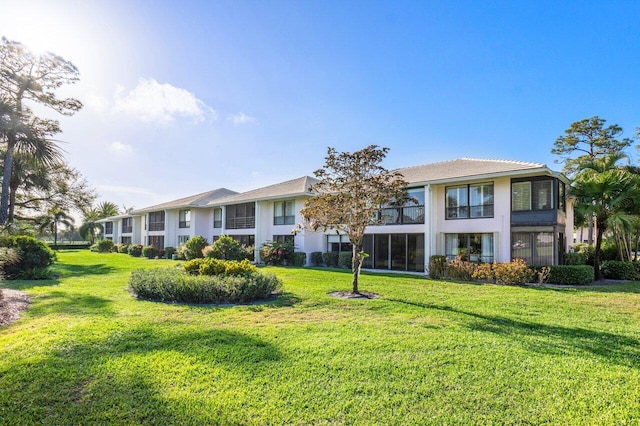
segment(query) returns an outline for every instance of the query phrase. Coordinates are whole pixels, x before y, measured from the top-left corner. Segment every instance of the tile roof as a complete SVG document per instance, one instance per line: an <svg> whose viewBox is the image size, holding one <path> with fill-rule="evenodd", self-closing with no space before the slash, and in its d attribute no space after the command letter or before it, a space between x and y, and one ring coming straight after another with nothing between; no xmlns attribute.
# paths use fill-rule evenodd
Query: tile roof
<svg viewBox="0 0 640 426"><path fill-rule="evenodd" d="M183 207L207 207L210 202L230 196L239 193L225 188L219 188L214 190L163 203L156 205L136 210L130 213L134 215L146 212L159 210L180 208Z"/></svg>
<svg viewBox="0 0 640 426"><path fill-rule="evenodd" d="M210 206L246 202L257 200L274 199L279 198L296 196L308 194L308 188L319 180L309 176L304 176L299 178L256 189L227 197L222 199L212 201L207 204Z"/></svg>
<svg viewBox="0 0 640 426"><path fill-rule="evenodd" d="M412 183L425 182L444 181L452 179L460 179L477 177L516 172L543 171L552 172L544 164L518 161L486 159L463 158L453 160L427 164L397 169L402 174L407 182Z"/></svg>

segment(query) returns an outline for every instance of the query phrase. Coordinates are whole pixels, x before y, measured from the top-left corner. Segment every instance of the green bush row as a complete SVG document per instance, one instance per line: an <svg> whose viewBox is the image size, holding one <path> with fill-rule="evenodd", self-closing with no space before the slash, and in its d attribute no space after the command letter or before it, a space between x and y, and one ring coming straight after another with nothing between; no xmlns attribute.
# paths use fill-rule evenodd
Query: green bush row
<svg viewBox="0 0 640 426"><path fill-rule="evenodd" d="M229 260L223 260L211 258L197 258L185 262L182 267L186 273L194 275L209 275L207 276L217 275L248 276L258 271L257 268L246 259L241 261Z"/></svg>
<svg viewBox="0 0 640 426"><path fill-rule="evenodd" d="M584 285L592 283L595 279L594 268L589 265L555 265L550 267L550 273L547 282L555 284L578 285Z"/></svg>
<svg viewBox="0 0 640 426"><path fill-rule="evenodd" d="M613 261L611 260L602 262L601 266L601 270L604 277L610 279L640 281L640 262L633 262Z"/></svg>
<svg viewBox="0 0 640 426"><path fill-rule="evenodd" d="M169 302L195 303L199 304L212 303L244 303L268 298L275 291L281 288L282 282L272 274L263 274L257 271L248 275L236 276L227 276L217 275L209 276L189 274L174 268L165 268L163 269L144 269L133 271L129 281L129 289L137 298Z"/></svg>

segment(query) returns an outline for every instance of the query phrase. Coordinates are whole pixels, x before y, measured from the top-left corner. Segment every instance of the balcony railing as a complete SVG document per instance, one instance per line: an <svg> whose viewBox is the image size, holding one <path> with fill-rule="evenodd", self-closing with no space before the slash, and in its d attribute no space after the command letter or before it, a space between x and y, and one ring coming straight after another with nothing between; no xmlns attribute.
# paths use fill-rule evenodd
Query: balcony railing
<svg viewBox="0 0 640 426"><path fill-rule="evenodd" d="M380 211L379 218L383 225L402 224L424 224L425 216L425 211L424 206L412 206L408 207L385 208Z"/></svg>
<svg viewBox="0 0 640 426"><path fill-rule="evenodd" d="M150 222L148 228L149 231L164 231L165 227L165 222L163 221L161 222Z"/></svg>
<svg viewBox="0 0 640 426"><path fill-rule="evenodd" d="M122 229L122 233L132 233L132 226L123 226Z"/></svg>
<svg viewBox="0 0 640 426"><path fill-rule="evenodd" d="M250 217L245 217L227 218L226 223L226 229L251 229L255 228L255 216Z"/></svg>
<svg viewBox="0 0 640 426"><path fill-rule="evenodd" d="M190 221L179 221L179 228L190 228Z"/></svg>

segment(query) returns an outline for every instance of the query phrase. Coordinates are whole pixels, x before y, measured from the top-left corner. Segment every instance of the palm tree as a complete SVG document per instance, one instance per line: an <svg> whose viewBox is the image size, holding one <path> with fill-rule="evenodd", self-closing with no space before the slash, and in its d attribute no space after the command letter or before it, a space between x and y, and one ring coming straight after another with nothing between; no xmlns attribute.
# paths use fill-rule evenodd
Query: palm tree
<svg viewBox="0 0 640 426"><path fill-rule="evenodd" d="M89 240L91 244L94 244L96 236L96 229L101 229L101 225L96 222L101 219L99 212L96 208L92 208L84 211L83 214L83 222L79 229L79 233L81 237L85 240Z"/></svg>
<svg viewBox="0 0 640 426"><path fill-rule="evenodd" d="M54 237L54 248L57 249L57 245L58 225L60 224L64 225L68 228L73 228L74 219L65 212L60 207L54 207L49 209L46 214L39 217L36 222L40 233L47 231L51 232Z"/></svg>
<svg viewBox="0 0 640 426"><path fill-rule="evenodd" d="M98 204L97 209L99 213L101 219L109 217L118 215L120 212L118 206L114 203L109 201L105 201Z"/></svg>
<svg viewBox="0 0 640 426"><path fill-rule="evenodd" d="M625 157L621 155L611 155L593 160L585 163L579 168L570 191L586 214L591 214L595 218L597 230L596 235L596 244L594 258L594 267L597 280L603 279L600 268L602 238L610 223L611 218L622 213L631 211L640 205L640 178L624 168L617 166L617 162Z"/></svg>

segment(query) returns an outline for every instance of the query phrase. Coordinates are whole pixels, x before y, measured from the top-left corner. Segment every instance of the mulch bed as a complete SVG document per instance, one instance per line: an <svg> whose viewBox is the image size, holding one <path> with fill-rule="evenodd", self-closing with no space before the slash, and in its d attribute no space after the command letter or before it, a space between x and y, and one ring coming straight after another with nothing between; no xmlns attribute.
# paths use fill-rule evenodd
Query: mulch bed
<svg viewBox="0 0 640 426"><path fill-rule="evenodd" d="M336 291L328 293L328 295L333 297L345 299L375 299L380 297L380 295L376 293L370 292L362 291L358 293L354 293L349 291Z"/></svg>
<svg viewBox="0 0 640 426"><path fill-rule="evenodd" d="M30 301L29 297L24 292L16 290L6 289L0 289L3 297L0 300L0 327L5 326L15 321L20 317L20 313L28 308Z"/></svg>

